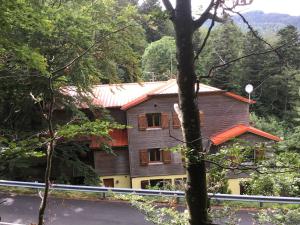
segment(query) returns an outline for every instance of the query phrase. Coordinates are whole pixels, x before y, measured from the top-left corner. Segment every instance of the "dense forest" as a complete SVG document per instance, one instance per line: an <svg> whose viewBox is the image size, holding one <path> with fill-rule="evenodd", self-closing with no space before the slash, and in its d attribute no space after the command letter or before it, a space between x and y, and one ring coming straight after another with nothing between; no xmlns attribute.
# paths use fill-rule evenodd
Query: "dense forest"
<svg viewBox="0 0 300 225"><path fill-rule="evenodd" d="M15 179L25 179L28 175L19 173L23 167L28 167L28 162L24 158L31 156L27 151L32 150L32 154L37 157L43 154L39 137L45 133L46 125L38 105L46 103L50 96L47 76L53 74L57 79L54 85L57 105L68 106L72 113L76 112L77 117L85 116L75 109L74 100L62 95L61 88L67 85L73 85L83 92L88 92L93 84L106 83L165 80L176 77L176 47L173 27L158 0L147 0L139 4L136 0L66 1L6 1L0 5L0 24L1 28L0 41L0 115L1 143L2 149L10 149L10 152L1 158L1 176L16 176ZM264 41L260 30L265 28L260 27L256 33L250 31L235 18L229 18L222 24L217 24L209 38L203 53L195 63L197 75L201 82L245 96L244 85L251 83L255 88L250 97L258 103L251 105L252 119L257 127L278 135L286 140L281 145L299 153L300 125L300 104L299 100L300 74L300 47L298 18L285 16L286 20L275 32ZM63 152L58 149L55 157L61 158L82 167L80 156L76 151ZM253 17L253 28L265 17L276 23L272 16L256 12L247 14L250 24ZM208 28L203 28L194 35L195 50L200 47ZM212 68L240 57L241 59L213 71L209 78L201 78L207 76ZM89 169L85 170L79 169L77 173L93 174ZM70 182L63 173L61 181ZM83 151L78 143L71 143ZM274 50L270 52L270 44ZM245 55L253 55L249 57L241 57Z"/></svg>

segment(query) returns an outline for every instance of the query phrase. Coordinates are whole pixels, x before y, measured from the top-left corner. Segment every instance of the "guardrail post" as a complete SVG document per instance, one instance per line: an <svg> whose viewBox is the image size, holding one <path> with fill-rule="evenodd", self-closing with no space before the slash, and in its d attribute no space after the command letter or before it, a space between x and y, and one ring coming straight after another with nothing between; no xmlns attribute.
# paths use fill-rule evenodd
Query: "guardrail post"
<svg viewBox="0 0 300 225"><path fill-rule="evenodd" d="M263 202L259 202L259 207L262 208L263 206Z"/></svg>

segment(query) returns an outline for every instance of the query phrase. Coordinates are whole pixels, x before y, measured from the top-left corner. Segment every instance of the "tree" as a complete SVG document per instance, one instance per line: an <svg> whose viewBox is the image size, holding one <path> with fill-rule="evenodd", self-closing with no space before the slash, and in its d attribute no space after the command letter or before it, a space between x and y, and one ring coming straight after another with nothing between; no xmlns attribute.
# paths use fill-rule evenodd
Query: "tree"
<svg viewBox="0 0 300 225"><path fill-rule="evenodd" d="M87 99L82 91L89 91L92 83L119 79L119 68L130 72L131 76L138 76L139 72L137 66L139 59L139 54L135 51L143 39L143 28L132 19L136 16L136 8L129 5L118 10L113 1L33 1L7 1L0 5L0 18L2 31L0 35L0 70L1 88L0 95L1 113L4 119L1 123L2 135L9 137L14 143L7 151L10 160L18 151L26 155L30 154L23 150L44 147L46 154L45 188L39 211L38 225L43 225L49 189L53 155L57 144L62 137L67 139L80 135L94 135L108 137L108 131L116 126L106 121L88 121L77 109L67 123L59 124L55 121L54 111L59 107L76 109L79 100ZM19 122L20 117L26 118L32 111L40 116L36 119L30 120L30 128ZM74 90L79 94L71 97L64 93L64 86L73 85ZM28 148L23 146L15 147L23 140ZM32 141L33 136L35 145L28 146L28 142ZM24 103L30 103L28 108ZM36 138L40 143L36 144Z"/></svg>
<svg viewBox="0 0 300 225"><path fill-rule="evenodd" d="M274 55L263 55L247 58L241 61L241 69L243 72L240 80L243 88L247 83L252 83L254 86L254 91L251 96L256 100L259 100L254 109L257 114L261 116L268 114L269 115L273 115L281 119L285 119L289 121L294 117L294 105L298 95L298 84L297 77L299 73L298 69L299 47L299 33L291 26L284 28L277 33L278 39L275 44L278 46L286 46L286 47L278 49L278 53L280 56L280 60ZM252 33L248 33L244 43L243 52L245 54L254 50L257 51L269 48L266 44L254 37Z"/></svg>
<svg viewBox="0 0 300 225"><path fill-rule="evenodd" d="M146 33L146 38L149 43L156 41L160 39L164 36L173 36L174 34L174 30L171 23L166 16L162 10L159 0L146 0L142 2L142 3L139 7L139 12L142 16L141 21Z"/></svg>
<svg viewBox="0 0 300 225"><path fill-rule="evenodd" d="M173 37L164 36L163 38L157 41L153 42L146 48L142 58L143 80L148 81L154 78L154 80L167 80L171 78L173 74L176 74L176 50L175 41Z"/></svg>
<svg viewBox="0 0 300 225"><path fill-rule="evenodd" d="M210 51L209 54L205 60L207 61L206 68L206 74L212 65L218 65L222 63L227 62L231 60L239 57L242 53L241 51L243 38L243 34L239 28L232 21L228 21L217 28L212 35L207 44L207 50L209 47ZM221 89L230 91L235 90L236 92L240 88L238 83L239 77L241 72L239 68L239 62L219 69L215 71L213 76L208 83L213 86ZM203 53L201 58L199 59L199 63L203 65L202 60L205 54Z"/></svg>
<svg viewBox="0 0 300 225"><path fill-rule="evenodd" d="M199 124L199 113L196 99L198 95L196 85L197 87L197 80L195 72L194 62L205 46L208 37L216 19L217 10L220 6L224 9L231 10L236 6L251 3L246 1L236 1L232 7L227 7L223 5L224 1L212 0L209 5L198 19L193 20L190 0L177 0L175 9L169 0L162 0L174 25L177 51L178 70L177 81L178 87L179 105L182 115L182 130L184 143L187 150L186 152L187 163L186 167L187 171L186 199L189 212L189 222L193 225L205 225L210 224L208 218L207 210L208 206L205 165L204 157L205 153L202 144L201 134ZM208 19L212 19L211 25L201 47L196 54L194 54L193 37L194 32L204 24Z"/></svg>

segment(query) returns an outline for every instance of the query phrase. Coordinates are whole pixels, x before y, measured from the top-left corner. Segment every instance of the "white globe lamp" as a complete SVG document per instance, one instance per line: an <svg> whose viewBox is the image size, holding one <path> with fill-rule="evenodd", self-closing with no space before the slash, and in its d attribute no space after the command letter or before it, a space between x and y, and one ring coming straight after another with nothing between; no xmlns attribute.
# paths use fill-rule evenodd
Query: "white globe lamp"
<svg viewBox="0 0 300 225"><path fill-rule="evenodd" d="M249 84L247 84L245 88L245 91L250 95L253 91L253 85Z"/></svg>

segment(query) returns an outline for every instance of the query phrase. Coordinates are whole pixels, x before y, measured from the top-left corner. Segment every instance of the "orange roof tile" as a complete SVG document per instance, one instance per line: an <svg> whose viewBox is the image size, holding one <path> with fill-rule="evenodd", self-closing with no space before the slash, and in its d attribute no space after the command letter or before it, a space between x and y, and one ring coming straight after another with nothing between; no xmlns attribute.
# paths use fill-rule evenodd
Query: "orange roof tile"
<svg viewBox="0 0 300 225"><path fill-rule="evenodd" d="M263 131L253 127L241 124L239 124L223 132L219 133L215 135L210 138L213 144L215 145L219 145L223 143L239 136L245 133L249 132L275 141L280 141L282 140L278 137Z"/></svg>

